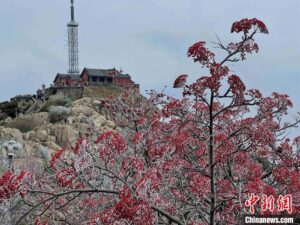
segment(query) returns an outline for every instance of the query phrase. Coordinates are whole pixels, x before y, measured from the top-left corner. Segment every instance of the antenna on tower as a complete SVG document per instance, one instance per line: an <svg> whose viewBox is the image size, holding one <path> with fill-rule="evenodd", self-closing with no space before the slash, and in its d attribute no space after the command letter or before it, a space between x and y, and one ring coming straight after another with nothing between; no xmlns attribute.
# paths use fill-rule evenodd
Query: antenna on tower
<svg viewBox="0 0 300 225"><path fill-rule="evenodd" d="M71 21L74 21L74 2L75 1L71 0Z"/></svg>
<svg viewBox="0 0 300 225"><path fill-rule="evenodd" d="M71 74L79 74L79 62L78 39L78 28L79 24L75 22L74 2L74 0L71 0L71 21L67 24L68 30L68 56L69 66L68 73Z"/></svg>

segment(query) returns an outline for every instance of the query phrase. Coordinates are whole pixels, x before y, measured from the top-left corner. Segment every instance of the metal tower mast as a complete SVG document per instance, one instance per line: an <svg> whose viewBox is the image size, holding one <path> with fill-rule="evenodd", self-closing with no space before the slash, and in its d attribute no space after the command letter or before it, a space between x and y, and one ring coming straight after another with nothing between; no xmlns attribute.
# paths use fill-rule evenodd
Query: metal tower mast
<svg viewBox="0 0 300 225"><path fill-rule="evenodd" d="M74 0L71 0L71 21L67 24L68 30L68 56L69 66L68 73L71 74L79 74L79 67L78 46L78 26L79 24L75 22L74 17Z"/></svg>

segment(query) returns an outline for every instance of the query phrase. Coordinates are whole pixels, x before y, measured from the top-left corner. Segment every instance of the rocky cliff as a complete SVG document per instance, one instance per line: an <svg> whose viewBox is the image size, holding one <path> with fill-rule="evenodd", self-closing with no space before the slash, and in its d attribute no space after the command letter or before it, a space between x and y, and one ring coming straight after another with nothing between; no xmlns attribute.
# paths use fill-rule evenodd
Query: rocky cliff
<svg viewBox="0 0 300 225"><path fill-rule="evenodd" d="M77 139L83 137L92 131L95 136L99 133L108 130L118 130L117 126L111 121L107 120L104 115L100 112L100 102L86 97L72 102L68 108L68 113L64 118L64 119L54 123L49 118L49 112L42 112L29 115L21 115L18 117L5 122L0 128L0 136L1 160L6 160L7 163L1 165L12 166L15 170L22 169L31 170L35 172L43 169L48 163L52 155L57 151L63 147L69 147L75 144ZM12 165L7 165L8 152L10 143L13 154ZM19 143L22 149L14 149L13 143Z"/></svg>

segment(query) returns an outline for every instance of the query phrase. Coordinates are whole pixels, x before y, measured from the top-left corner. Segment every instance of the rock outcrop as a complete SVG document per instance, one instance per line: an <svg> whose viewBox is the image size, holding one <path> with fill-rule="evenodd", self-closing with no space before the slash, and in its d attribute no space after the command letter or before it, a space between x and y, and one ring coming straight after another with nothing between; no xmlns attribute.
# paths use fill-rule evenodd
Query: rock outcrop
<svg viewBox="0 0 300 225"><path fill-rule="evenodd" d="M18 129L8 127L0 126L0 142L13 140L22 146L22 151L14 160L14 167L20 168L32 168L29 170L41 170L45 164L48 164L53 154L63 147L70 147L75 144L78 138L84 137L87 135L92 135L96 136L100 133L109 130L120 130L112 121L107 120L105 116L100 113L98 109L100 101L89 98L82 98L71 103L70 112L66 120L55 123L50 123L48 119L48 112L36 113L31 115L21 116L9 121L9 124L13 124L17 121L24 121L34 126L32 130L24 132L22 132ZM90 134L92 130L94 133Z"/></svg>

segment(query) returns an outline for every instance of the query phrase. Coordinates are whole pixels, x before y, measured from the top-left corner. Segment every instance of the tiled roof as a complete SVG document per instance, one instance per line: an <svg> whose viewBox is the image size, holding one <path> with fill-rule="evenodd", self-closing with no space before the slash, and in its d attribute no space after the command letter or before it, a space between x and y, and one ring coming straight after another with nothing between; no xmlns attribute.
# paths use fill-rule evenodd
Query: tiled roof
<svg viewBox="0 0 300 225"><path fill-rule="evenodd" d="M118 72L117 70L113 69L97 69L85 68L86 72L87 70L88 75L93 76L110 77L112 76L112 72L113 74L116 70ZM116 77L125 77L130 78L130 75L128 74L117 74Z"/></svg>
<svg viewBox="0 0 300 225"><path fill-rule="evenodd" d="M59 72L56 76L54 81L57 81L55 80L59 78L64 79L79 80L80 76L78 75L65 74L61 74Z"/></svg>

